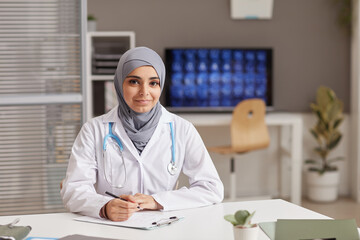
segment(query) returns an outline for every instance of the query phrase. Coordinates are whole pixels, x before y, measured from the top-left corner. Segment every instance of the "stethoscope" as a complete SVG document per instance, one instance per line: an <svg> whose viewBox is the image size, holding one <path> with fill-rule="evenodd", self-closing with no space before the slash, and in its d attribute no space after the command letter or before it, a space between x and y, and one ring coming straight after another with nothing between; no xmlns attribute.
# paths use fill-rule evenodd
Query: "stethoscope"
<svg viewBox="0 0 360 240"><path fill-rule="evenodd" d="M103 144L103 158L104 158L106 150L108 138L114 139L117 144L118 145L122 163L123 163L125 177L125 181L123 185L119 185L113 186L110 182L107 176L106 171L105 160L103 161L104 163L104 173L106 181L111 185L116 188L123 188L126 183L127 179L125 161L124 162L123 151L124 149L121 141L120 138L113 134L112 130L113 122L109 122L109 133L104 137ZM171 149L172 153L172 157L170 163L167 165L167 169L170 175L175 175L177 168L175 161L175 140L173 128L173 123L169 122L171 136L172 144Z"/></svg>

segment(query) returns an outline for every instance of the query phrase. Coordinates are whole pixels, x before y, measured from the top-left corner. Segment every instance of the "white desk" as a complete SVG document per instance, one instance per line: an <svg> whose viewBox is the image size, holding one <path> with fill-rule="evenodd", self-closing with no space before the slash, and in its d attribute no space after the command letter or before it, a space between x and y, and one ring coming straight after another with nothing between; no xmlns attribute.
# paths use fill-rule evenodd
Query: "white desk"
<svg viewBox="0 0 360 240"><path fill-rule="evenodd" d="M303 158L302 160L303 138L303 124L301 116L299 114L283 113L268 113L266 116L266 122L268 126L278 126L282 128L287 126L291 126L291 144L290 148L291 166L291 194L290 198L291 202L299 205L301 204L302 182L302 166ZM207 126L211 127L222 126L230 126L231 118L231 113L226 114L178 114L182 117L193 123L196 126ZM280 192L280 194L282 190L282 186Z"/></svg>
<svg viewBox="0 0 360 240"><path fill-rule="evenodd" d="M11 216L4 216L0 217L0 224L6 224L12 221L17 217L21 217L18 225L29 225L33 228L28 236L37 237L62 237L73 234L80 234L98 237L105 237L119 239L147 239L151 240L155 239L160 240L177 239L181 240L188 239L197 239L218 240L220 239L229 240L233 239L233 232L232 225L228 222L224 220L223 216L227 214L233 214L240 209L245 209L251 212L257 210L252 222L256 223L270 221L275 221L278 219L329 219L329 217L320 214L285 201L276 199L278 200L267 200L243 202L231 202L219 204L201 208L178 211L173 211L174 215L180 215L186 218L172 225L152 230L142 230L119 227L76 221L72 219L78 215L70 213L43 214L33 215ZM259 229L259 240L268 240L269 238Z"/></svg>

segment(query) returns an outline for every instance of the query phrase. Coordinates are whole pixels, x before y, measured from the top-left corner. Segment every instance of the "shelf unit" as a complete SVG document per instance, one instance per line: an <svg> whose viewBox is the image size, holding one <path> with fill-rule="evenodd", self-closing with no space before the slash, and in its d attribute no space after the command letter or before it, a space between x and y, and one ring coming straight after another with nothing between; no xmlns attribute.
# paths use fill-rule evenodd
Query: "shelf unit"
<svg viewBox="0 0 360 240"><path fill-rule="evenodd" d="M86 78L88 82L86 91L87 93L86 97L87 103L87 120L95 116L103 114L117 104L116 96L113 84L114 75L118 61L121 55L128 50L135 47L135 33L131 31L99 31L95 32L87 32L86 57Z"/></svg>

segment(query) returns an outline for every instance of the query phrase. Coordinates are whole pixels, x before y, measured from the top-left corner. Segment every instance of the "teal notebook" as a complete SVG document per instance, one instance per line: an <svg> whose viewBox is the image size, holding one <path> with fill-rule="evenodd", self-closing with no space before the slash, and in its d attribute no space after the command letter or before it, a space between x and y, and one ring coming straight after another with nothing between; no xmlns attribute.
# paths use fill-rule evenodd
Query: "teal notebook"
<svg viewBox="0 0 360 240"><path fill-rule="evenodd" d="M260 228L264 231L271 240L302 240L325 239L348 240L359 240L359 235L356 224L355 219L336 220L330 219L280 219L276 222L269 222L259 223Z"/></svg>
<svg viewBox="0 0 360 240"><path fill-rule="evenodd" d="M262 230L271 240L275 240L275 234L276 222L263 222L258 224Z"/></svg>

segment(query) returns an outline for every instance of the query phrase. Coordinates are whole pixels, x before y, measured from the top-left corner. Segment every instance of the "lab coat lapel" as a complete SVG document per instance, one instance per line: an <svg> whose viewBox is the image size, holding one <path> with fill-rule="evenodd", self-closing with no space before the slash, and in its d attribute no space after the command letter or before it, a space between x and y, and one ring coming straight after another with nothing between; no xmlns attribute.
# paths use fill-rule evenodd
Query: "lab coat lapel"
<svg viewBox="0 0 360 240"><path fill-rule="evenodd" d="M163 135L166 133L164 126L165 125L161 122L160 121L156 128L152 136L142 152L141 157L144 159L148 153L148 152L152 152L151 151L150 149L154 146L153 145L157 143L162 136Z"/></svg>
<svg viewBox="0 0 360 240"><path fill-rule="evenodd" d="M167 112L163 109L161 118L159 119L159 123L156 128L156 129L153 134L143 151L141 155L141 157L146 159L146 156L148 153L151 154L151 150L154 145L159 141L162 141L164 133L165 134L169 134L169 140L171 140L169 122L169 118Z"/></svg>

